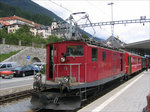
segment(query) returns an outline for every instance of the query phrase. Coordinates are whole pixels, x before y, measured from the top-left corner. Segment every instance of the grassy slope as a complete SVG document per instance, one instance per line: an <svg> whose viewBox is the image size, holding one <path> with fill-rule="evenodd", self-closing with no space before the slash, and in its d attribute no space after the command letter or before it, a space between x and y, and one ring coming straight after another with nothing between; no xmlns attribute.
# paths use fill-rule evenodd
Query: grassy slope
<svg viewBox="0 0 150 112"><path fill-rule="evenodd" d="M5 54L0 54L0 62L1 62L10 57L18 53L19 52L21 51L19 50L20 51L15 51Z"/></svg>

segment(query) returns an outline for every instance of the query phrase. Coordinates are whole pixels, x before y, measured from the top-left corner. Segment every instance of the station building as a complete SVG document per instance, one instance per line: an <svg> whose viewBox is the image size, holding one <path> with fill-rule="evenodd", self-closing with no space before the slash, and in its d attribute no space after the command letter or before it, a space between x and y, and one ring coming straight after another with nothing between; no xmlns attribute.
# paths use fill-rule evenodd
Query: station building
<svg viewBox="0 0 150 112"><path fill-rule="evenodd" d="M15 33L16 31L17 30L22 27L22 26L26 24L27 25L30 27L30 30L34 36L35 35L40 34L43 38L47 38L50 34L51 36L51 30L50 26L45 26L34 22L20 17L13 15L15 16L5 17L0 18L0 24L2 29L2 27L6 28L8 34L9 33Z"/></svg>

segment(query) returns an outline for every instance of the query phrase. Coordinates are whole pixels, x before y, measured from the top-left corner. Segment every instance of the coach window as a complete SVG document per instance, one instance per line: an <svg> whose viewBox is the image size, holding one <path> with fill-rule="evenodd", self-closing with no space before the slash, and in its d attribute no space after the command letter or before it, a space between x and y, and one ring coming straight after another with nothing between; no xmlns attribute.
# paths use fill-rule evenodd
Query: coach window
<svg viewBox="0 0 150 112"><path fill-rule="evenodd" d="M102 55L103 58L103 61L107 60L106 59L106 52L104 52L102 53L103 57Z"/></svg>
<svg viewBox="0 0 150 112"><path fill-rule="evenodd" d="M97 49L96 48L92 48L92 61L97 61Z"/></svg>

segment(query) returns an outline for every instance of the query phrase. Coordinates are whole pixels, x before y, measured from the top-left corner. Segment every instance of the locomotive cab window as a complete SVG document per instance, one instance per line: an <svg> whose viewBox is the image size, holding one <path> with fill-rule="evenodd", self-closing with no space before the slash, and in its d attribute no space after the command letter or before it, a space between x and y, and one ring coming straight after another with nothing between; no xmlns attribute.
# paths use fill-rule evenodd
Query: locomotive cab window
<svg viewBox="0 0 150 112"><path fill-rule="evenodd" d="M92 61L97 61L97 49L96 48L92 48Z"/></svg>
<svg viewBox="0 0 150 112"><path fill-rule="evenodd" d="M84 49L83 45L69 45L71 46L67 46L66 51L67 56L83 56L84 54Z"/></svg>
<svg viewBox="0 0 150 112"><path fill-rule="evenodd" d="M107 60L106 59L106 52L102 52L103 57L102 55L103 58L103 61Z"/></svg>

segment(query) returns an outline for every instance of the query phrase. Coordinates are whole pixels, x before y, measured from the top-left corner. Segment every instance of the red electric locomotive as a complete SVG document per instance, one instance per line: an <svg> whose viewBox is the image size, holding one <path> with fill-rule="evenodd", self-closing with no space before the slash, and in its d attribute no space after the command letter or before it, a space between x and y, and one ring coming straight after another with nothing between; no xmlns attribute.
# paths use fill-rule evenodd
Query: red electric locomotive
<svg viewBox="0 0 150 112"><path fill-rule="evenodd" d="M86 100L88 93L93 92L96 90L99 85L103 84L118 78L124 76L126 71L125 66L125 54L123 51L115 50L110 49L85 43L86 42L74 41L64 41L66 42L61 42L49 44L46 46L47 52L47 56L46 83L41 85L40 87L46 89L42 92L38 92L33 94L31 101L32 104L38 107L50 109L67 110L72 110L79 107L80 107L81 100L82 101Z"/></svg>
<svg viewBox="0 0 150 112"><path fill-rule="evenodd" d="M100 85L101 85L119 78L127 76L142 69L142 57L137 55L132 54L124 51L110 49L103 47L89 44L85 42L77 41L65 41L63 42L53 43L46 45L47 54L46 61L47 59L46 70L46 81L43 85L40 81L35 81L34 85L38 90L34 92L32 96L31 103L37 107L41 108L59 110L73 110L80 107L82 101L86 100L88 96L99 90Z"/></svg>

